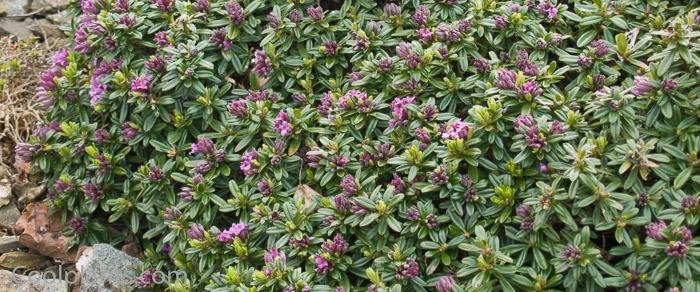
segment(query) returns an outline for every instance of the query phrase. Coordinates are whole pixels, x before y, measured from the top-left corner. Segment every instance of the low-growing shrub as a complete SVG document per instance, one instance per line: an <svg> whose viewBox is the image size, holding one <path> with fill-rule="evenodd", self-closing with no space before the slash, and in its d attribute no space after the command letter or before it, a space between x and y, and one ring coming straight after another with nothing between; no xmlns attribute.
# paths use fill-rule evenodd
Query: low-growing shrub
<svg viewBox="0 0 700 292"><path fill-rule="evenodd" d="M700 240L695 236L700 208L699 112L700 18L698 1L494 1L490 0L400 1L283 1L83 0L74 7L73 46L54 55L52 68L42 75L37 97L47 108L45 123L16 150L47 178L52 205L61 211L74 244L117 243L135 235L145 249L147 266L138 283L145 288L159 283L156 271L182 271L188 276L167 285L170 290L269 291L536 291L555 290L700 291Z"/></svg>

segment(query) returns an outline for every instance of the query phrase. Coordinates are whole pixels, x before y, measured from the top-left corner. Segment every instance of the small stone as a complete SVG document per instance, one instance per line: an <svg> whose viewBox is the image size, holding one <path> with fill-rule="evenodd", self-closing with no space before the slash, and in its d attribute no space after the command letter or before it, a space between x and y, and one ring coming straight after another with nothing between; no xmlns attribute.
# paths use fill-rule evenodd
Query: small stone
<svg viewBox="0 0 700 292"><path fill-rule="evenodd" d="M52 24L49 20L45 19L35 19L31 25L29 26L29 30L39 37L44 37L52 39L55 38L62 38L66 36L60 29L58 25Z"/></svg>
<svg viewBox="0 0 700 292"><path fill-rule="evenodd" d="M10 180L12 175L9 169L5 165L1 164L0 165L0 181L3 180Z"/></svg>
<svg viewBox="0 0 700 292"><path fill-rule="evenodd" d="M27 276L0 269L0 286L6 291L29 292L69 292L69 284L66 280L50 279L45 279L37 275L33 275Z"/></svg>
<svg viewBox="0 0 700 292"><path fill-rule="evenodd" d="M6 12L5 10L7 16L17 16L26 14L25 6L26 7L28 3L28 1L26 0L2 0L0 4L0 6L4 6L6 10ZM3 9L1 8L0 8L1 11Z"/></svg>
<svg viewBox="0 0 700 292"><path fill-rule="evenodd" d="M35 12L40 11L36 14L47 15L58 11L65 10L69 4L71 0L33 0L30 7L30 11Z"/></svg>
<svg viewBox="0 0 700 292"><path fill-rule="evenodd" d="M9 269L32 269L37 267L47 261L49 258L43 256L22 251L14 251L5 253L0 256L0 266Z"/></svg>
<svg viewBox="0 0 700 292"><path fill-rule="evenodd" d="M62 234L62 228L60 212L51 213L46 202L37 202L28 204L20 217L16 222L16 228L24 231L19 238L20 243L26 247L36 251L41 254L67 262L71 262L75 261L75 253L71 252L69 248L69 244L70 238Z"/></svg>
<svg viewBox="0 0 700 292"><path fill-rule="evenodd" d="M14 229L16 223L20 216L20 213L16 206L12 201L10 203L0 208L0 228Z"/></svg>
<svg viewBox="0 0 700 292"><path fill-rule="evenodd" d="M10 203L12 196L12 189L9 183L3 184L2 180L0 180L0 207L8 205Z"/></svg>
<svg viewBox="0 0 700 292"><path fill-rule="evenodd" d="M107 244L97 244L84 250L81 255L76 264L76 268L79 274L80 282L80 291L84 292L103 291L132 291L136 286L136 280L138 276L138 271L143 262Z"/></svg>
<svg viewBox="0 0 700 292"><path fill-rule="evenodd" d="M17 236L4 236L0 237L0 254L6 253L8 252L17 250L23 247L19 242L19 237Z"/></svg>
<svg viewBox="0 0 700 292"><path fill-rule="evenodd" d="M44 193L45 193L46 187L45 185L36 186L35 184L31 183L27 183L27 184L20 186L16 188L16 193L18 200L18 202L23 204L36 201L41 198Z"/></svg>
<svg viewBox="0 0 700 292"><path fill-rule="evenodd" d="M5 20L0 20L0 36L12 36L18 39L25 39L31 37L32 35L31 31L27 28L24 22L14 21L16 20L3 19Z"/></svg>
<svg viewBox="0 0 700 292"><path fill-rule="evenodd" d="M53 23L61 26L68 25L70 24L71 20L71 18L68 12L64 10L47 16L46 19L47 19Z"/></svg>

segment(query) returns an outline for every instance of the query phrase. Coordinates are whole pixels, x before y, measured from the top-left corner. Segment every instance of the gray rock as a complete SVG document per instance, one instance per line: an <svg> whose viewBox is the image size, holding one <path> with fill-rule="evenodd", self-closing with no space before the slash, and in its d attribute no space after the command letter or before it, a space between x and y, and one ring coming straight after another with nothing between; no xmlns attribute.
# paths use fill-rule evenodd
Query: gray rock
<svg viewBox="0 0 700 292"><path fill-rule="evenodd" d="M10 16L15 16L22 15L26 14L26 9L25 9L28 4L28 0L1 0L0 2L0 6L4 6L6 10L7 15Z"/></svg>
<svg viewBox="0 0 700 292"><path fill-rule="evenodd" d="M14 229L15 223L20 218L20 213L16 206L12 201L10 203L0 208L0 228Z"/></svg>
<svg viewBox="0 0 700 292"><path fill-rule="evenodd" d="M30 7L30 11L35 12L42 15L47 15L58 11L65 10L69 4L71 0L33 0Z"/></svg>
<svg viewBox="0 0 700 292"><path fill-rule="evenodd" d="M18 203L25 203L37 201L44 193L46 189L45 185L41 185L37 186L33 183L29 183L18 187L17 186L15 191L18 199Z"/></svg>
<svg viewBox="0 0 700 292"><path fill-rule="evenodd" d="M5 20L0 20L0 36L13 36L19 39L24 39L33 36L31 32L27 27L27 25L23 22L7 19L3 19Z"/></svg>
<svg viewBox="0 0 700 292"><path fill-rule="evenodd" d="M68 12L66 11L60 11L60 12L46 16L46 20L47 19L53 23L62 26L69 25L71 22L71 18Z"/></svg>
<svg viewBox="0 0 700 292"><path fill-rule="evenodd" d="M61 38L65 37L65 35L58 25L52 23L46 19L35 19L31 23L28 28L35 35L39 37L56 38Z"/></svg>
<svg viewBox="0 0 700 292"><path fill-rule="evenodd" d="M93 246L85 249L82 253L76 264L76 268L79 274L80 282L80 291L86 292L131 291L136 288L136 280L138 276L138 271L143 262L135 258L130 256L123 252L118 250L107 244L97 244Z"/></svg>
<svg viewBox="0 0 700 292"><path fill-rule="evenodd" d="M10 180L12 175L9 169L9 168L2 164L0 164L0 180Z"/></svg>
<svg viewBox="0 0 700 292"><path fill-rule="evenodd" d="M9 183L10 182L4 183L2 179L1 181L0 179L0 207L7 205L10 203L12 196L12 189Z"/></svg>
<svg viewBox="0 0 700 292"><path fill-rule="evenodd" d="M17 236L4 236L0 237L0 254L6 253L8 252L17 250L23 247L19 242L19 237Z"/></svg>
<svg viewBox="0 0 700 292"><path fill-rule="evenodd" d="M5 253L0 256L0 266L11 270L14 269L33 269L46 262L49 258L43 256L22 251L14 251Z"/></svg>
<svg viewBox="0 0 700 292"><path fill-rule="evenodd" d="M2 291L31 292L69 292L69 284L66 280L52 279L45 279L38 275L33 274L29 276L13 273L12 271L0 270L0 287L6 290Z"/></svg>

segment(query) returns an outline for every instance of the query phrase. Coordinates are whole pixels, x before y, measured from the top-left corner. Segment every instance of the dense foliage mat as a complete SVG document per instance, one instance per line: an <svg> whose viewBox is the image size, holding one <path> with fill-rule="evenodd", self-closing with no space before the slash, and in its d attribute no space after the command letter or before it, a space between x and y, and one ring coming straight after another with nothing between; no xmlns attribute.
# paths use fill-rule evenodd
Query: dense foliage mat
<svg viewBox="0 0 700 292"><path fill-rule="evenodd" d="M134 236L146 248L147 266L139 280L141 286L186 290L285 291L543 291L548 289L600 291L604 289L700 291L700 237L696 237L700 212L699 60L700 6L697 1L495 1L489 0L381 1L280 1L84 0L74 5L74 46L56 53L51 69L42 74L38 97L47 108L45 122L17 152L48 180L52 205L61 211L74 244L117 243ZM180 278L163 280L158 271L179 271Z"/></svg>

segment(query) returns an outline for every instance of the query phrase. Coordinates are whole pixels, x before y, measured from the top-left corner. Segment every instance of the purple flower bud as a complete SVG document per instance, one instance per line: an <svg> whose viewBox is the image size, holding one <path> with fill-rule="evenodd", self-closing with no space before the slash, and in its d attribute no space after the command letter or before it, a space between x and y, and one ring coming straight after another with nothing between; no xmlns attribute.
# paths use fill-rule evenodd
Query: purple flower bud
<svg viewBox="0 0 700 292"><path fill-rule="evenodd" d="M321 48L321 52L325 55L327 56L331 56L335 55L338 51L339 47L338 43L335 41L330 40L324 42Z"/></svg>
<svg viewBox="0 0 700 292"><path fill-rule="evenodd" d="M583 55L580 55L577 60L577 64L583 69L586 69L591 67L593 62L591 58L587 56Z"/></svg>
<svg viewBox="0 0 700 292"><path fill-rule="evenodd" d="M267 15L268 25L273 28L277 28L281 23L281 22L280 18L276 15L272 13L270 13Z"/></svg>
<svg viewBox="0 0 700 292"><path fill-rule="evenodd" d="M446 183L448 179L448 176L443 166L441 165L431 172L430 173L431 182L435 185L441 185Z"/></svg>
<svg viewBox="0 0 700 292"><path fill-rule="evenodd" d="M73 183L70 179L65 179L61 178L61 179L56 180L53 185L57 192L60 193L66 193L71 192L75 189L75 185Z"/></svg>
<svg viewBox="0 0 700 292"><path fill-rule="evenodd" d="M668 79L664 79L661 83L661 87L664 93L670 93L674 91L678 86L677 82L673 80Z"/></svg>
<svg viewBox="0 0 700 292"><path fill-rule="evenodd" d="M411 208L406 209L405 216L408 220L412 221L416 221L420 219L421 216L416 206L409 207Z"/></svg>
<svg viewBox="0 0 700 292"><path fill-rule="evenodd" d="M241 6L237 1L230 1L224 5L226 11L227 11L229 19L234 25L240 25L245 19L245 14L244 10Z"/></svg>
<svg viewBox="0 0 700 292"><path fill-rule="evenodd" d="M91 199L92 203L94 203L98 202L102 194L102 190L96 184L92 183L87 183L82 186L82 189L85 195Z"/></svg>
<svg viewBox="0 0 700 292"><path fill-rule="evenodd" d="M204 235L205 231L203 226L201 224L195 223L191 223L189 230L187 231L187 235L190 240L195 240L202 241L205 239Z"/></svg>
<svg viewBox="0 0 700 292"><path fill-rule="evenodd" d="M632 93L637 96L641 96L651 92L653 88L650 81L647 77L643 76L635 76L634 80L634 84L631 90Z"/></svg>
<svg viewBox="0 0 700 292"><path fill-rule="evenodd" d="M508 28L507 27L508 23L506 17L498 15L500 16L494 16L494 20L496 28L500 30L504 30Z"/></svg>
<svg viewBox="0 0 700 292"><path fill-rule="evenodd" d="M688 251L688 247L687 243L680 241L674 241L676 242L671 242L667 248L665 250L666 254L670 257L679 258L683 258L687 255Z"/></svg>
<svg viewBox="0 0 700 292"><path fill-rule="evenodd" d="M171 45L171 44L166 31L160 31L155 34L154 39L155 43L160 47L166 47Z"/></svg>
<svg viewBox="0 0 700 292"><path fill-rule="evenodd" d="M211 154L215 151L215 147L213 142L211 139L207 138L198 138L196 143L191 143L191 148L190 155L205 154L203 155Z"/></svg>
<svg viewBox="0 0 700 292"><path fill-rule="evenodd" d="M280 262L284 263L286 262L286 258L285 253L276 248L274 248L264 253L264 260L266 264L274 263L278 258Z"/></svg>
<svg viewBox="0 0 700 292"><path fill-rule="evenodd" d="M193 199L193 191L190 187L186 186L182 186L178 195L179 199L183 201L184 202L191 202Z"/></svg>
<svg viewBox="0 0 700 292"><path fill-rule="evenodd" d="M692 232L685 226L682 226L675 228L672 233L675 239L679 240L684 243L688 243L692 238Z"/></svg>
<svg viewBox="0 0 700 292"><path fill-rule="evenodd" d="M164 178L164 174L165 175L161 169L159 167L155 166L150 166L149 169L148 178L151 183L154 183L159 181Z"/></svg>
<svg viewBox="0 0 700 292"><path fill-rule="evenodd" d="M428 44L432 43L433 39L433 33L431 29L429 28L418 28L416 32L420 41L424 43Z"/></svg>
<svg viewBox="0 0 700 292"><path fill-rule="evenodd" d="M232 224L230 228L221 232L217 237L218 242L224 244L232 242L234 238L238 238L242 240L246 239L248 232L248 225L244 223L235 223L237 224Z"/></svg>
<svg viewBox="0 0 700 292"><path fill-rule="evenodd" d="M212 166L213 166L211 162L206 160L202 160L195 166L194 171L195 173L200 174L204 174L211 170Z"/></svg>
<svg viewBox="0 0 700 292"><path fill-rule="evenodd" d="M501 89L511 90L515 90L516 88L516 79L517 75L515 71L510 70L506 69L499 69L497 72L497 78L495 84L495 86Z"/></svg>
<svg viewBox="0 0 700 292"><path fill-rule="evenodd" d="M464 139L468 137L469 129L468 124L460 120L458 120L446 125L445 132L440 135L443 140L449 140Z"/></svg>
<svg viewBox="0 0 700 292"><path fill-rule="evenodd" d="M539 169L540 173L548 173L549 169L547 164L543 163L540 163L539 165Z"/></svg>
<svg viewBox="0 0 700 292"><path fill-rule="evenodd" d="M173 0L155 0L156 8L162 12L168 12L172 10L174 2Z"/></svg>
<svg viewBox="0 0 700 292"><path fill-rule="evenodd" d="M115 10L119 12L127 12L129 9L129 0L116 0L115 5Z"/></svg>
<svg viewBox="0 0 700 292"><path fill-rule="evenodd" d="M257 49L254 54L254 58L252 61L253 68L251 69L254 74L261 76L267 76L271 73L272 69L272 64L270 60L264 51Z"/></svg>
<svg viewBox="0 0 700 292"><path fill-rule="evenodd" d="M333 263L331 262L321 255L318 255L314 256L315 269L315 273L326 274L331 271L333 267Z"/></svg>
<svg viewBox="0 0 700 292"><path fill-rule="evenodd" d="M572 245L573 244L568 244L561 252L559 257L570 262L580 259L583 255L582 252L579 247Z"/></svg>
<svg viewBox="0 0 700 292"><path fill-rule="evenodd" d="M396 4L394 3L389 3L384 6L384 11L387 16L391 17L395 17L400 16L401 12L401 8Z"/></svg>
<svg viewBox="0 0 700 292"><path fill-rule="evenodd" d="M334 256L338 257L344 255L347 250L349 246L348 242L345 240L341 234L336 234L333 240L327 240L323 242L322 247L325 251Z"/></svg>
<svg viewBox="0 0 700 292"><path fill-rule="evenodd" d="M192 4L193 10L196 12L201 12L199 13L208 12L210 8L210 4L208 0L197 0L196 2Z"/></svg>
<svg viewBox="0 0 700 292"><path fill-rule="evenodd" d="M69 62L68 60L69 52L66 48L63 48L58 51L52 56L52 63L54 67L62 68L66 68L68 66Z"/></svg>
<svg viewBox="0 0 700 292"><path fill-rule="evenodd" d="M241 99L236 100L232 101L228 104L228 112L237 117L242 118L246 117L248 113L246 104L245 100Z"/></svg>
<svg viewBox="0 0 700 292"><path fill-rule="evenodd" d="M274 127L276 132L280 135L284 137L291 135L293 131L293 127L292 126L289 122L289 118L287 113L283 111L279 111L277 116L275 120L275 124Z"/></svg>
<svg viewBox="0 0 700 292"><path fill-rule="evenodd" d="M639 207L644 207L648 206L649 202L649 194L646 192L642 192L638 194L636 206Z"/></svg>
<svg viewBox="0 0 700 292"><path fill-rule="evenodd" d="M273 192L272 188L267 180L264 179L259 182L258 183L257 187L259 192L264 196L269 196Z"/></svg>
<svg viewBox="0 0 700 292"><path fill-rule="evenodd" d="M467 19L460 19L457 24L457 28L460 33L465 33L471 28L471 24L469 20Z"/></svg>
<svg viewBox="0 0 700 292"><path fill-rule="evenodd" d="M392 118L389 122L389 128L394 128L398 126L407 122L409 117L410 112L407 108L407 105L415 104L415 96L407 96L402 98L395 98L391 103Z"/></svg>
<svg viewBox="0 0 700 292"><path fill-rule="evenodd" d="M393 176L392 181L391 179L390 183L394 188L394 193L403 193L405 188L405 183L397 173L394 173Z"/></svg>
<svg viewBox="0 0 700 292"><path fill-rule="evenodd" d="M306 11L309 16L315 21L318 22L322 20L324 15L324 12L322 7L320 6L315 6L317 7L309 6Z"/></svg>
<svg viewBox="0 0 700 292"><path fill-rule="evenodd" d="M204 178L202 174L196 173L192 178L193 183L196 184L200 184L204 182Z"/></svg>
<svg viewBox="0 0 700 292"><path fill-rule="evenodd" d="M529 217L530 213L530 207L529 205L521 204L517 206L516 211L516 215L521 218L524 218Z"/></svg>
<svg viewBox="0 0 700 292"><path fill-rule="evenodd" d="M164 210L164 219L167 221L174 221L179 219L182 214L182 212L175 206L170 206Z"/></svg>
<svg viewBox="0 0 700 292"><path fill-rule="evenodd" d="M488 61L484 58L477 58L473 61L473 65L477 70L478 72L483 73L487 72L490 68L490 65Z"/></svg>
<svg viewBox="0 0 700 292"><path fill-rule="evenodd" d="M242 161L240 166L240 170L247 176L251 176L256 174L257 172L256 159L258 158L258 154L256 150L255 149L251 149L251 150L245 152L242 156Z"/></svg>
<svg viewBox="0 0 700 292"><path fill-rule="evenodd" d="M381 73L387 73L391 71L391 69L393 61L389 58L385 58L381 60L380 59L378 66L378 71Z"/></svg>
<svg viewBox="0 0 700 292"><path fill-rule="evenodd" d="M131 92L137 96L145 96L149 95L150 91L150 84L153 78L153 76L149 75L144 75L146 76L141 76L136 78L131 81Z"/></svg>
<svg viewBox="0 0 700 292"><path fill-rule="evenodd" d="M437 227L438 227L439 224L437 216L431 213L426 216L426 225L428 229L433 229Z"/></svg>
<svg viewBox="0 0 700 292"><path fill-rule="evenodd" d="M297 9L293 9L289 14L288 17L291 21L295 23L299 23L302 19L301 11Z"/></svg>
<svg viewBox="0 0 700 292"><path fill-rule="evenodd" d="M154 72L160 72L165 69L165 61L163 58L153 55L155 56L150 56L148 61L145 62L144 65L149 71Z"/></svg>
<svg viewBox="0 0 700 292"><path fill-rule="evenodd" d="M520 97L525 97L530 98L539 96L542 92L542 90L539 86L536 81L532 80L525 82L522 86L517 88L517 92Z"/></svg>
<svg viewBox="0 0 700 292"><path fill-rule="evenodd" d="M342 178L342 179L340 183L340 186L344 194L349 195L353 195L357 193L358 189L358 187L355 182L355 178L351 175L350 176L349 174Z"/></svg>
<svg viewBox="0 0 700 292"><path fill-rule="evenodd" d="M530 217L527 217L522 220L520 227L522 231L528 232L532 231L532 230L534 226L534 219Z"/></svg>
<svg viewBox="0 0 700 292"><path fill-rule="evenodd" d="M210 38L210 43L217 48L227 51L232 47L232 42L228 39L227 32L226 30L222 28L223 29L218 29L213 31Z"/></svg>
<svg viewBox="0 0 700 292"><path fill-rule="evenodd" d="M438 292L453 292L453 288L455 284L454 278L451 276L444 276L440 278L436 284L436 288Z"/></svg>
<svg viewBox="0 0 700 292"><path fill-rule="evenodd" d="M418 264L415 259L407 258L402 264L397 266L396 271L396 276L395 274L396 279L403 281L403 280L412 279L420 276L420 268Z"/></svg>
<svg viewBox="0 0 700 292"><path fill-rule="evenodd" d="M159 276L160 272L152 268L145 271L136 279L137 285L140 288L147 288L162 281Z"/></svg>
<svg viewBox="0 0 700 292"><path fill-rule="evenodd" d="M83 232L87 227L87 220L83 218L77 217L68 221L68 226L73 234L79 234Z"/></svg>
<svg viewBox="0 0 700 292"><path fill-rule="evenodd" d="M663 231L667 228L666 224L662 221L658 222L653 222L649 224L646 228L646 233L647 237L654 239L659 241L664 240Z"/></svg>
<svg viewBox="0 0 700 292"><path fill-rule="evenodd" d="M342 194L334 196L334 200L335 206L337 211L343 213L348 212L350 209L350 203L348 200L347 196L346 196Z"/></svg>
<svg viewBox="0 0 700 292"><path fill-rule="evenodd" d="M551 135L561 134L565 132L566 130L564 126L560 121L556 120L554 120L550 125L549 131Z"/></svg>
<svg viewBox="0 0 700 292"><path fill-rule="evenodd" d="M443 42L450 43L458 42L460 40L461 36L461 35L458 29L450 25L443 23L442 23L438 25L436 34L437 34L438 41L439 40Z"/></svg>
<svg viewBox="0 0 700 292"><path fill-rule="evenodd" d="M336 155L332 156L329 162L329 165L332 169L337 170L341 170L345 168L349 162L349 158L346 157L341 155Z"/></svg>
<svg viewBox="0 0 700 292"><path fill-rule="evenodd" d="M15 152L18 158L23 161L26 162L31 162L32 159L34 155L38 153L41 149L41 145L33 145L28 143L22 142L16 144L15 148Z"/></svg>
<svg viewBox="0 0 700 292"><path fill-rule="evenodd" d="M293 237L289 240L290 245L296 249L304 249L309 246L310 242L310 239L308 235L304 234L301 239L297 239Z"/></svg>
<svg viewBox="0 0 700 292"><path fill-rule="evenodd" d="M412 19L414 23L417 27L425 26L428 22L430 17L430 12L427 6L425 5L421 5L417 7L416 8L415 12L412 18Z"/></svg>
<svg viewBox="0 0 700 292"><path fill-rule="evenodd" d="M135 19L131 16L127 14L125 14L120 16L117 22L122 25L126 26L126 27L130 28L136 25L136 19Z"/></svg>
<svg viewBox="0 0 700 292"><path fill-rule="evenodd" d="M609 50L608 46L606 42L602 40L593 40L595 41L591 42L591 47L593 48L594 54L597 58L601 58L608 54Z"/></svg>

